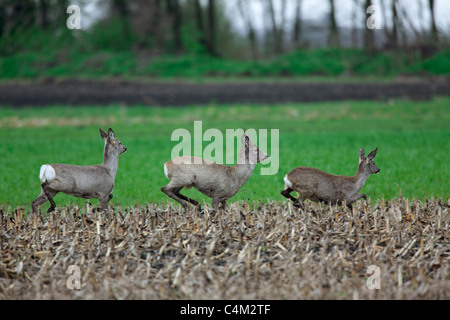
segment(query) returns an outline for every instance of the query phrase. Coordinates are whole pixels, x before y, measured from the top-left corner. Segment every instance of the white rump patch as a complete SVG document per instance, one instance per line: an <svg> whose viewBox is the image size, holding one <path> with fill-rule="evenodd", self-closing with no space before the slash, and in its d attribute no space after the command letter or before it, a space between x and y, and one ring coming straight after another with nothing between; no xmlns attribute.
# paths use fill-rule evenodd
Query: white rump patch
<svg viewBox="0 0 450 320"><path fill-rule="evenodd" d="M164 172L167 178L169 179L168 174L168 170L166 164L164 164Z"/></svg>
<svg viewBox="0 0 450 320"><path fill-rule="evenodd" d="M56 175L54 168L50 165L42 165L40 169L40 175L39 175L41 183L45 183L46 181L50 181L54 179Z"/></svg>
<svg viewBox="0 0 450 320"><path fill-rule="evenodd" d="M287 175L284 177L285 184L290 188L292 188L292 183L288 180Z"/></svg>

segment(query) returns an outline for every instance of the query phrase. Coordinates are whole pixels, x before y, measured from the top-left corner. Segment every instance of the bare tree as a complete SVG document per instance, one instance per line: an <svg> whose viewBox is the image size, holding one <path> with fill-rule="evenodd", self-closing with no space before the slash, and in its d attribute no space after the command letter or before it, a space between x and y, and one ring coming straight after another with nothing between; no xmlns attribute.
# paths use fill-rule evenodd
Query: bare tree
<svg viewBox="0 0 450 320"><path fill-rule="evenodd" d="M352 21L351 40L352 46L356 48L357 47L359 46L358 40L359 28L360 22L358 18L358 12L360 9L360 0L354 0L354 2L352 8Z"/></svg>
<svg viewBox="0 0 450 320"><path fill-rule="evenodd" d="M293 35L293 41L295 48L299 48L300 47L301 39L301 10L302 0L297 0L296 3L295 16L294 20Z"/></svg>
<svg viewBox="0 0 450 320"><path fill-rule="evenodd" d="M47 0L40 0L40 14L41 18L40 20L41 26L43 29L47 29L49 23L48 18L48 4Z"/></svg>
<svg viewBox="0 0 450 320"><path fill-rule="evenodd" d="M214 1L210 0L208 2L208 28L214 28L207 33L203 21L203 11L199 0L193 0L194 4L196 25L197 25L197 30L199 34L199 44L203 45L209 55L213 56L217 55L214 45L215 37L215 20L214 5Z"/></svg>
<svg viewBox="0 0 450 320"><path fill-rule="evenodd" d="M111 2L113 14L115 14L118 18L118 20L121 24L122 32L125 39L129 38L131 34L131 29L129 17L130 11L128 5L130 4L125 0L112 0L112 4Z"/></svg>
<svg viewBox="0 0 450 320"><path fill-rule="evenodd" d="M438 43L439 41L438 31L437 29L435 15L435 0L429 0L429 5L431 16L431 41L434 43Z"/></svg>
<svg viewBox="0 0 450 320"><path fill-rule="evenodd" d="M339 35L336 21L335 6L334 0L329 0L330 5L329 22L330 35L329 40L329 46L336 47L340 47L340 39Z"/></svg>
<svg viewBox="0 0 450 320"><path fill-rule="evenodd" d="M5 33L5 31L7 23L7 19L6 12L5 8L2 6L0 6L0 39Z"/></svg>
<svg viewBox="0 0 450 320"><path fill-rule="evenodd" d="M11 19L10 18L11 24L11 33L15 33L17 31L27 29L34 25L35 21L35 14L34 16L35 5L33 1L29 0L24 0L19 2L15 2L12 6L12 14L10 15Z"/></svg>
<svg viewBox="0 0 450 320"><path fill-rule="evenodd" d="M401 14L401 17L402 23L407 30L411 31L414 35L414 41L417 45L417 43L420 38L420 33L415 24L413 21L413 17L411 17L411 12L404 7L400 7L399 10ZM406 35L406 31L405 29L405 33Z"/></svg>
<svg viewBox="0 0 450 320"><path fill-rule="evenodd" d="M368 8L372 5L372 1L370 0L365 0L364 7L364 25L365 29L364 34L364 47L367 51L372 52L375 50L375 44L374 33L372 29L367 27L366 24L366 14L367 8Z"/></svg>
<svg viewBox="0 0 450 320"><path fill-rule="evenodd" d="M112 0L112 9L115 14L122 18L127 18L129 15L129 10L128 5L126 0Z"/></svg>
<svg viewBox="0 0 450 320"><path fill-rule="evenodd" d="M392 21L393 23L390 41L394 48L397 48L398 46L398 36L399 20L397 8L397 0L392 0L392 11L393 17Z"/></svg>
<svg viewBox="0 0 450 320"><path fill-rule="evenodd" d="M257 60L259 56L258 51L256 40L256 35L255 30L253 26L252 21L248 13L248 7L243 6L248 4L248 1L244 0L239 0L237 4L239 12L243 21L246 26L248 39L250 44L250 50L251 56L253 60Z"/></svg>
<svg viewBox="0 0 450 320"><path fill-rule="evenodd" d="M166 0L168 13L171 19L173 45L176 52L180 52L183 48L181 33L182 19L182 14L180 6L178 0Z"/></svg>
<svg viewBox="0 0 450 320"><path fill-rule="evenodd" d="M280 46L281 46L281 50L283 53L284 49L284 38L285 30L287 22L286 14L287 4L287 0L281 0L281 6L280 19L280 23L278 27Z"/></svg>
<svg viewBox="0 0 450 320"><path fill-rule="evenodd" d="M196 26L198 34L198 42L206 48L206 42L204 25L203 20L202 9L199 0L193 0L194 9Z"/></svg>
<svg viewBox="0 0 450 320"><path fill-rule="evenodd" d="M218 54L216 48L216 19L215 4L215 0L208 0L207 18L208 24L208 51L210 55L217 56Z"/></svg>
<svg viewBox="0 0 450 320"><path fill-rule="evenodd" d="M276 19L274 5L272 0L266 0L269 13L271 21L273 40L274 52L276 55L281 54L283 50L282 47L282 35L280 30L277 24Z"/></svg>

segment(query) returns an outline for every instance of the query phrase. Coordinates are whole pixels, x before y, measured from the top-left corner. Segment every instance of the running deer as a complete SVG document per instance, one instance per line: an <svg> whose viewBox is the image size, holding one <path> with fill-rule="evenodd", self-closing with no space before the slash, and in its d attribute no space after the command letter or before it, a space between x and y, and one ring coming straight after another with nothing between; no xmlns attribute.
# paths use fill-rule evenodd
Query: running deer
<svg viewBox="0 0 450 320"><path fill-rule="evenodd" d="M106 134L100 127L100 133L105 142L103 163L99 165L87 166L83 166L64 164L46 164L42 165L40 171L41 193L32 203L32 213L35 214L39 212L39 207L48 200L51 205L47 212L52 212L56 206L53 197L60 192L77 197L88 199L98 198L99 200L101 209L107 211L108 207L108 203L113 197L112 193L116 174L118 167L118 157L128 149L115 137L114 131L110 128Z"/></svg>
<svg viewBox="0 0 450 320"><path fill-rule="evenodd" d="M167 178L171 180L169 184L161 188L161 191L181 204L186 211L188 202L201 209L199 202L180 194L180 190L184 187L187 189L193 187L199 191L212 199L212 206L214 213L217 209L220 203L223 209L226 207L226 201L237 193L240 188L248 181L257 163L265 160L269 157L257 147L245 132L241 138L242 144L238 157L238 163L234 166L229 166L212 162L208 160L190 156L183 156L167 162L164 165L164 171Z"/></svg>
<svg viewBox="0 0 450 320"><path fill-rule="evenodd" d="M347 206L351 209L354 202L362 198L367 199L366 194L358 194L371 174L377 174L380 170L375 164L373 160L377 152L377 148L371 152L365 158L365 153L362 147L359 152L359 163L357 171L355 175L350 177L339 175L332 175L318 169L306 167L297 167L290 172L284 177L285 189L280 193L290 200L294 201L293 205L300 208L303 206L302 202L307 199L316 202L322 201L322 202L341 205L345 202ZM290 193L293 191L299 192L299 198L295 199Z"/></svg>

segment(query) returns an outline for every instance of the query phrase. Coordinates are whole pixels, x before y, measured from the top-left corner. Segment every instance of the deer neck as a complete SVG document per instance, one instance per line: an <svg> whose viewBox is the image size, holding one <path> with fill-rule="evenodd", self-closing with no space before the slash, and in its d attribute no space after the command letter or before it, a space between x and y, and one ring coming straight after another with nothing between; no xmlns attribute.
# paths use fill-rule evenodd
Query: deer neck
<svg viewBox="0 0 450 320"><path fill-rule="evenodd" d="M366 170L364 170L363 166L359 165L356 173L353 177L354 182L358 192L362 189L367 180L370 175L370 173Z"/></svg>
<svg viewBox="0 0 450 320"><path fill-rule="evenodd" d="M103 162L101 166L108 170L109 173L114 179L117 172L118 166L118 156L113 156L109 154L108 153L106 148L105 147L104 153Z"/></svg>
<svg viewBox="0 0 450 320"><path fill-rule="evenodd" d="M255 167L255 164L243 164L237 163L233 168L236 177L238 182L239 188L243 186L248 180L252 174L253 171Z"/></svg>
<svg viewBox="0 0 450 320"><path fill-rule="evenodd" d="M233 167L234 172L235 170L235 175L237 178L239 186L239 188L241 187L247 182L251 175L256 165L257 164L252 164L249 159L249 155L245 153L245 149L243 146L240 151L238 156L238 160L237 164Z"/></svg>

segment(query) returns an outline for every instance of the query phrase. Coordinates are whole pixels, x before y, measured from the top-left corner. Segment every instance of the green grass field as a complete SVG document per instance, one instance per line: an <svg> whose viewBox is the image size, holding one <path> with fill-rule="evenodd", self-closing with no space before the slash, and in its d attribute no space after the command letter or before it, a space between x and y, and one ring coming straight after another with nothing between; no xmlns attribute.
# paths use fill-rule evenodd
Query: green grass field
<svg viewBox="0 0 450 320"><path fill-rule="evenodd" d="M203 120L203 132L209 128L216 128L220 130L244 128L279 130L279 169L275 175L260 175L260 169L271 164L258 164L251 178L229 202L244 200L257 201L284 200L280 193L284 185L283 176L296 166L313 166L333 174L353 175L357 168L359 147L364 147L366 154L378 146L376 163L381 170L379 174L370 177L362 190L370 199L382 198L391 199L399 196L422 199L429 197L448 199L450 187L450 174L448 157L450 130L448 125L450 118L450 98L436 98L430 101L418 101L396 100L385 102L339 102L304 104L262 105L228 105L190 106L182 108L150 108L143 106L125 107L116 105L105 107L94 106L76 107L63 106L27 109L14 109L5 107L0 109L0 204L13 207L24 206L30 211L30 202L40 193L39 168L43 163L67 163L83 165L97 164L102 162L103 144L98 129L112 127L118 137L129 150L121 156L112 203L116 205L129 206L139 203L164 202L169 200L159 189L169 182L163 173L163 163L170 160L172 148L179 143L171 140L171 133L178 128L186 128L193 135L194 121ZM55 198L57 205L62 206L75 203L84 206L85 200L59 194ZM210 201L193 188L184 193L199 200ZM276 158L277 150L271 149L269 136L267 152ZM203 141L203 149L211 142ZM49 208L47 202L42 209Z"/></svg>

